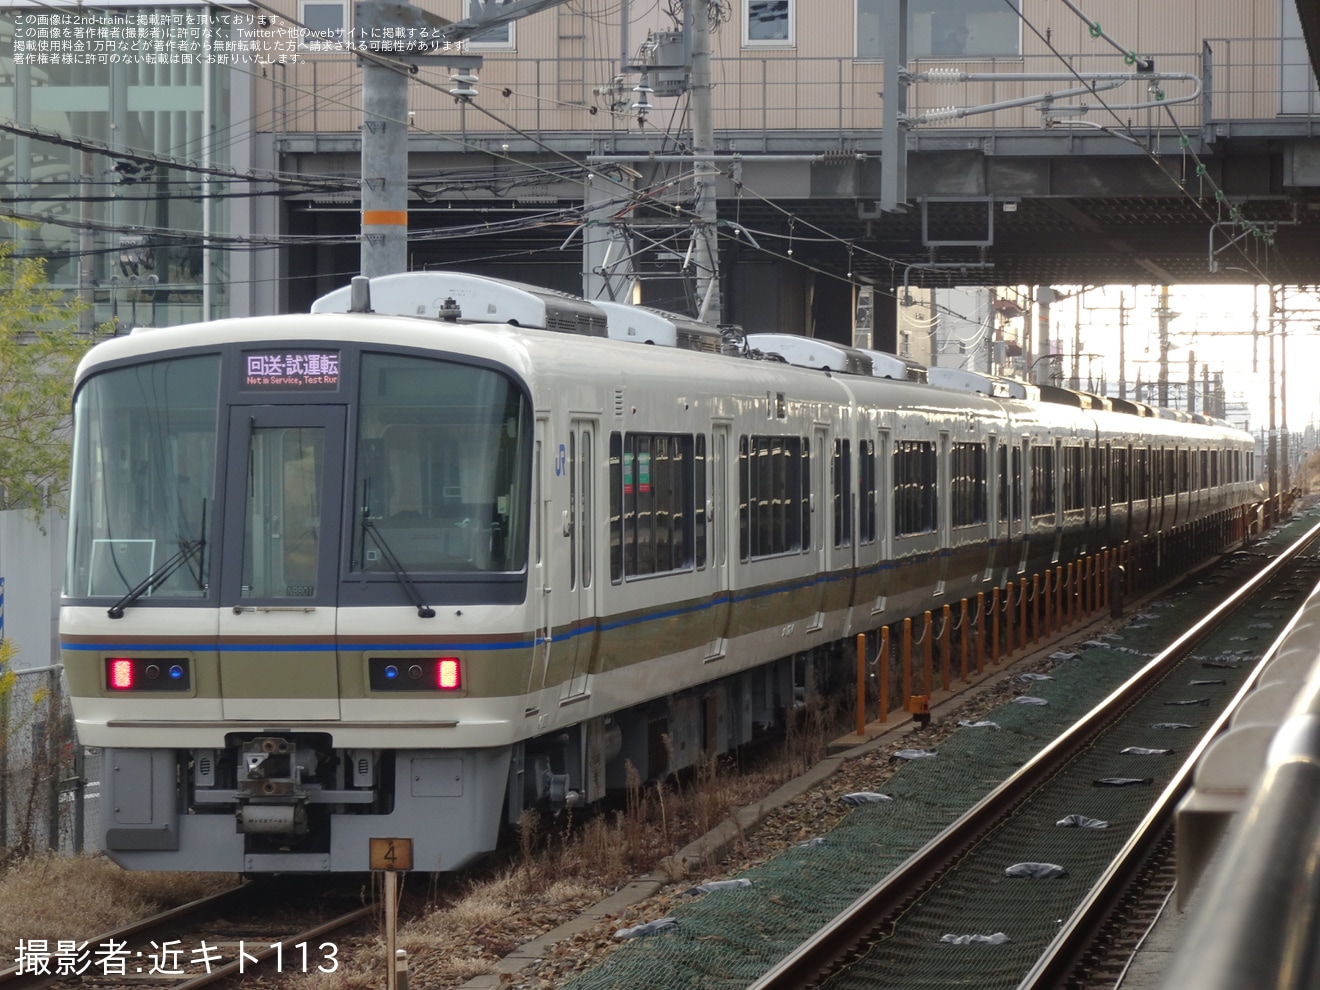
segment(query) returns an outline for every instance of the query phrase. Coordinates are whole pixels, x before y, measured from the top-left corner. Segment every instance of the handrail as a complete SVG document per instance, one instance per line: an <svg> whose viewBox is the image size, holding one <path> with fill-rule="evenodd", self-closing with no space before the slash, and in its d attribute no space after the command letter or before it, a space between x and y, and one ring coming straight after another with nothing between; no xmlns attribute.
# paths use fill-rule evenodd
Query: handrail
<svg viewBox="0 0 1320 990"><path fill-rule="evenodd" d="M1313 936L1320 903L1320 866L1315 855L1320 846L1320 722L1320 667L1317 663L1284 723L1279 727L1268 751L1264 773L1246 807L1235 819L1195 903L1183 938L1166 974L1165 987L1195 986L1200 990L1231 990L1246 986L1266 986L1280 990L1300 990L1320 985L1320 958Z"/></svg>

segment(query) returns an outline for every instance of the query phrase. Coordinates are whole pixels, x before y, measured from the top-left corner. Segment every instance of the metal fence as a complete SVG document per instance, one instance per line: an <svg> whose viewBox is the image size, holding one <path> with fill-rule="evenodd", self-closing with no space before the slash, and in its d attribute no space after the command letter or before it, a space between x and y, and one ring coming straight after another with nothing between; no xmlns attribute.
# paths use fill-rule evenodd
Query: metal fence
<svg viewBox="0 0 1320 990"><path fill-rule="evenodd" d="M100 762L99 750L86 751L78 744L61 665L15 670L12 683L0 693L0 858L39 852L76 853L95 848L98 829Z"/></svg>
<svg viewBox="0 0 1320 990"><path fill-rule="evenodd" d="M1025 54L1002 58L968 59L952 67L948 59L912 59L908 117L955 108L1000 107L962 117L947 114L925 129L1031 130L1071 126L1069 120L1137 128L1182 128L1192 131L1223 121L1276 123L1283 117L1306 129L1320 102L1307 49L1297 39L1269 36L1212 38L1186 50L1147 52L1160 73L1184 77L1155 84L1111 53ZM408 98L417 134L465 144L495 134L506 140L511 127L547 142L571 134L590 137L597 147L640 132L631 106L631 79L620 89L613 83L619 63L611 56L575 62L572 91L565 91L564 60L486 52L479 85L480 111L449 96L448 67L421 67ZM759 56L742 52L736 57L712 58L712 74L718 81L713 111L715 130L746 153L764 151L772 135L804 131L820 137L878 133L882 119L883 62L846 56ZM275 69L257 88L258 120L270 120L276 136L355 134L360 125L360 80L352 54L326 54ZM1116 69L1133 74L1120 88L1060 102L1078 105L1062 117L1051 91L1082 84L1069 74L1113 73ZM1060 74L1053 84L1029 78L1036 73Z"/></svg>

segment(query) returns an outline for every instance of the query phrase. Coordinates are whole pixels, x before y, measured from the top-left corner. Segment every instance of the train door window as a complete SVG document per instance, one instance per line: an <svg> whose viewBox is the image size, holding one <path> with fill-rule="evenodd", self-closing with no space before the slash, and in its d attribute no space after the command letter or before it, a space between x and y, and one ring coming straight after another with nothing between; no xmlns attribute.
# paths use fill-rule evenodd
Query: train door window
<svg viewBox="0 0 1320 990"><path fill-rule="evenodd" d="M751 537L750 535L751 521L750 502L751 482L750 478L751 462L748 436L740 436L739 443L738 478L739 482L739 528L740 560L747 562L750 558Z"/></svg>
<svg viewBox="0 0 1320 990"><path fill-rule="evenodd" d="M979 443L954 443L951 452L951 494L952 526L958 527L985 523L987 518L986 445Z"/></svg>
<svg viewBox="0 0 1320 990"><path fill-rule="evenodd" d="M1209 487L1211 483L1210 452L1204 449L1200 451L1199 462L1199 474L1198 479L1199 487L1204 488Z"/></svg>
<svg viewBox="0 0 1320 990"><path fill-rule="evenodd" d="M622 435L616 431L611 433L609 440L609 458L608 475L609 497L609 535L610 577L612 584L622 583L623 575L622 502L623 496L622 467Z"/></svg>
<svg viewBox="0 0 1320 990"><path fill-rule="evenodd" d="M938 517L938 482L936 448L934 443L929 441L900 441L895 444L893 460L894 502L894 536L902 536L935 531Z"/></svg>
<svg viewBox="0 0 1320 990"><path fill-rule="evenodd" d="M322 496L321 475L324 456L324 433L323 429L279 428L253 431L251 446L252 475L248 489L248 510L245 515L243 598L316 597L322 526Z"/></svg>
<svg viewBox="0 0 1320 990"><path fill-rule="evenodd" d="M543 509L541 502L542 492L542 455L543 441L539 439L535 441L533 475L533 512L532 510L534 532L533 536L535 563L541 565L543 558L543 542L545 530L542 517Z"/></svg>
<svg viewBox="0 0 1320 990"><path fill-rule="evenodd" d="M1178 452L1178 466L1179 492L1185 492L1191 490L1191 463L1190 450L1181 448Z"/></svg>
<svg viewBox="0 0 1320 990"><path fill-rule="evenodd" d="M1029 509L1026 497L1024 470L1024 463L1029 451L1029 443L1025 439L1020 446L1014 446L1011 459L1012 482L1015 516L1020 522L1022 531L1025 532Z"/></svg>
<svg viewBox="0 0 1320 990"><path fill-rule="evenodd" d="M337 533L338 525L333 511L325 504L335 493L327 491L331 472L327 470L326 456L336 448L327 444L327 429L342 430L342 426L315 425L299 422L278 423L292 414L282 409L276 413L263 413L263 421L250 416L246 452L246 493L243 530L241 599L316 599L330 548L323 545L328 534ZM235 421L243 416L236 409Z"/></svg>
<svg viewBox="0 0 1320 990"><path fill-rule="evenodd" d="M1108 444L1103 445L1097 444L1092 448L1091 465L1091 505L1095 508L1105 507L1109 502L1109 478L1110 448Z"/></svg>
<svg viewBox="0 0 1320 990"><path fill-rule="evenodd" d="M1002 442L998 445L997 462L998 488L997 492L998 504L998 519L1002 522L1008 522L1012 517L1013 486L1009 466L1008 445Z"/></svg>
<svg viewBox="0 0 1320 990"><path fill-rule="evenodd" d="M589 427L582 427L579 437L577 472L579 487L579 523L574 526L579 546L581 565L581 584L588 588L593 582L594 524L593 484L593 458L592 435Z"/></svg>
<svg viewBox="0 0 1320 990"><path fill-rule="evenodd" d="M851 489L851 461L850 440L839 438L834 441L831 465L832 489L833 527L834 544L837 549L851 545L852 536Z"/></svg>
<svg viewBox="0 0 1320 990"><path fill-rule="evenodd" d="M858 539L861 544L874 543L877 537L876 528L876 467L875 444L872 439L859 440L858 462L859 510L858 517Z"/></svg>
<svg viewBox="0 0 1320 990"><path fill-rule="evenodd" d="M727 563L728 517L728 494L727 477L729 428L727 424L717 424L713 433L711 476L712 500L714 511L709 520L709 534L716 566L723 566Z"/></svg>
<svg viewBox="0 0 1320 990"><path fill-rule="evenodd" d="M691 514L693 521L693 551L696 569L706 568L708 540L707 503L707 483L708 473L707 444L705 434L698 434L695 438L692 473L694 486L694 493L691 508Z"/></svg>
<svg viewBox="0 0 1320 990"><path fill-rule="evenodd" d="M568 447L566 456L569 487L569 499L568 503L570 544L569 561L570 570L569 585L570 589L575 589L577 585L577 563L575 522L577 517L577 485L575 432L570 431L568 438Z"/></svg>
<svg viewBox="0 0 1320 990"><path fill-rule="evenodd" d="M877 492L891 493L896 490L891 438L889 430L879 430L875 464ZM894 513L884 512L877 508L877 537L882 542L881 553L882 558L892 556L894 531L893 527ZM878 530L881 525L884 529Z"/></svg>
<svg viewBox="0 0 1320 990"><path fill-rule="evenodd" d="M1034 445L1031 452L1031 490L1029 500L1029 510L1031 515L1038 516L1054 515L1056 511L1055 483L1055 450L1053 446L1045 445Z"/></svg>

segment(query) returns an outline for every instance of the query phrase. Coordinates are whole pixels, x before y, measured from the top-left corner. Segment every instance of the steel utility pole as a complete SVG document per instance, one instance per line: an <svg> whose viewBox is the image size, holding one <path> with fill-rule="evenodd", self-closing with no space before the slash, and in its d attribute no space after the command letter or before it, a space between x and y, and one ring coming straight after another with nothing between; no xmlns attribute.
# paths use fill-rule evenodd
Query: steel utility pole
<svg viewBox="0 0 1320 990"><path fill-rule="evenodd" d="M693 231L696 278L697 319L717 326L722 320L718 247L716 169L707 157L713 154L714 146L712 97L710 13L708 0L688 0L690 7L688 19L692 36L691 100L692 104L696 224Z"/></svg>
<svg viewBox="0 0 1320 990"><path fill-rule="evenodd" d="M1170 348L1169 339L1169 322L1178 315L1169 310L1168 286L1160 286L1159 306L1156 311L1159 331L1159 360L1158 405L1162 407L1168 407L1169 371L1168 353Z"/></svg>
<svg viewBox="0 0 1320 990"><path fill-rule="evenodd" d="M1274 330L1277 311L1275 293L1275 286L1270 286L1270 303L1267 336L1268 350L1268 373L1269 434L1267 455L1268 475L1268 495L1272 500L1278 493L1276 412L1275 407L1275 385Z"/></svg>
<svg viewBox="0 0 1320 990"><path fill-rule="evenodd" d="M444 50L477 32L560 4L566 0L503 0L488 11L483 3L480 17L451 22L403 0L358 0L355 9L352 50L362 53L363 89L363 119L361 139L361 272L370 277L407 271L407 180L408 82L417 64L437 62L460 66L453 95L460 101L475 97L474 78L464 68L481 64L478 56L441 54ZM421 51L412 39L399 51L393 47L404 37L429 39Z"/></svg>
<svg viewBox="0 0 1320 990"><path fill-rule="evenodd" d="M1281 483L1281 491L1291 490L1290 449L1287 413L1286 361L1286 332L1287 328L1286 287L1280 284L1279 291L1279 330L1280 352L1279 364L1280 382L1281 453L1282 474Z"/></svg>
<svg viewBox="0 0 1320 990"><path fill-rule="evenodd" d="M1126 363L1126 314L1124 294L1120 291L1119 314L1119 399L1127 400Z"/></svg>
<svg viewBox="0 0 1320 990"><path fill-rule="evenodd" d="M361 274L371 277L407 271L407 232L408 204L407 171L408 68L401 62L383 55L363 60L363 116L361 150ZM381 9L382 21L385 5L372 0L358 4L359 13L369 7Z"/></svg>

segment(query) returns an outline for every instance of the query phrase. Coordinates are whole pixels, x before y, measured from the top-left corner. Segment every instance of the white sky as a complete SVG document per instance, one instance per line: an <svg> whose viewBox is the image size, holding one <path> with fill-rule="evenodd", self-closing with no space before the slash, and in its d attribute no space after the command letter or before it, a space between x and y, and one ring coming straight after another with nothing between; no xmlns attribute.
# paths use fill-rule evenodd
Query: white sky
<svg viewBox="0 0 1320 990"><path fill-rule="evenodd" d="M1169 309L1180 315L1170 321L1170 404L1184 407L1189 351L1195 354L1198 384L1202 379L1202 365L1224 373L1227 400L1244 399L1249 407L1252 431L1268 426L1268 333L1271 328L1268 286L1170 286ZM1126 377L1130 399L1139 373L1143 384L1158 379L1158 322L1159 286L1105 286L1089 289L1081 296L1081 376L1084 389L1090 376L1106 378L1114 395L1119 377L1118 308L1121 294L1126 307ZM1290 431L1302 431L1309 423L1320 424L1320 295L1289 286L1286 290L1286 362L1281 361L1276 340L1276 384L1282 364L1286 363L1287 425ZM1051 306L1051 335L1062 342L1064 383L1071 376L1077 308L1074 298L1066 298ZM1253 290L1257 301L1256 328L1259 334L1253 371ZM1276 407L1276 424L1282 426L1282 404ZM1054 287L1061 293L1075 293L1076 287Z"/></svg>

